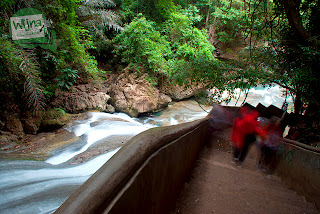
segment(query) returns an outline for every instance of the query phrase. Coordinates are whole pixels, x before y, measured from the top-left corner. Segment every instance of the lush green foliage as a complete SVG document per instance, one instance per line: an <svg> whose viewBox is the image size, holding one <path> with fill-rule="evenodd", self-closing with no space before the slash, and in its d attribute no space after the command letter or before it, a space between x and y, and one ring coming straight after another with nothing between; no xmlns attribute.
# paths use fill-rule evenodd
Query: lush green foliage
<svg viewBox="0 0 320 214"><path fill-rule="evenodd" d="M110 40L110 34L112 34L112 31L118 32L122 30L120 15L115 11L111 9L117 5L111 0L105 0L103 1L87 1L82 4L82 6L78 7L76 11L80 21L90 32L91 35L95 38L94 41L96 41L95 46L99 47L101 42L110 43L109 38Z"/></svg>
<svg viewBox="0 0 320 214"><path fill-rule="evenodd" d="M0 38L0 81L1 85L2 101L4 97L3 93L4 94L8 94L11 96L9 97L14 97L14 99L19 98L18 94L22 94L23 83L25 80L24 76L19 71L19 65L21 64L22 60L23 59L19 56L19 52L16 48L15 50L15 45L10 42L10 41L3 39Z"/></svg>
<svg viewBox="0 0 320 214"><path fill-rule="evenodd" d="M70 68L78 70L82 73L89 75L95 75L100 72L97 68L97 63L94 59L86 50L93 47L91 39L89 34L87 30L82 26L78 22L75 10L78 6L79 1L76 0L72 1L58 0L60 1L47 1L41 2L41 5L47 15L48 18L52 19L54 26L54 28L57 33L57 39L63 41L58 47L58 52L57 56L58 62L58 69L63 69Z"/></svg>
<svg viewBox="0 0 320 214"><path fill-rule="evenodd" d="M189 78L197 78L195 74L199 74L208 72L212 71L215 67L208 69L203 69L203 65L207 65L214 61L213 53L214 47L208 42L206 31L193 27L192 19L185 15L185 11L181 11L184 13L173 13L170 18L165 24L163 32L164 32L169 41L171 41L171 45L173 52L173 62L172 64L174 77L181 83L187 84L191 79Z"/></svg>
<svg viewBox="0 0 320 214"><path fill-rule="evenodd" d="M116 50L117 55L122 55L122 61L128 63L136 63L143 71L147 71L151 76L155 76L159 74L169 75L169 69L167 65L167 59L170 58L171 51L170 49L169 42L155 29L155 25L152 21L147 21L145 17L141 17L135 19L128 25L124 28L123 32L116 37L115 42L120 45Z"/></svg>
<svg viewBox="0 0 320 214"><path fill-rule="evenodd" d="M200 30L193 25L200 20L197 9L193 7L186 10L181 10L171 14L169 18L165 22L161 24L161 32L156 23L149 21L144 17L137 18L124 28L124 31L115 38L115 42L119 45L115 52L122 57L123 62L130 63L135 63L140 67L142 71L147 71L151 77L160 77L160 76L173 79L180 84L189 85L192 81L196 81L212 85L212 81L208 81L211 77L222 71L217 68L221 65L213 56L214 47L208 42L206 30Z"/></svg>
<svg viewBox="0 0 320 214"><path fill-rule="evenodd" d="M42 110L45 104L44 103L43 88L42 88L38 70L38 63L34 59L34 54L31 50L25 51L20 49L16 49L14 44L9 41L0 38L0 58L1 68L0 72L1 90L2 90L1 94L2 100L8 100L8 96L13 100L7 103L9 106L14 101L21 100L21 96L23 96L25 102L17 102L23 107L37 111Z"/></svg>
<svg viewBox="0 0 320 214"><path fill-rule="evenodd" d="M64 69L60 71L61 73L61 75L54 80L58 83L56 85L65 90L70 90L72 85L76 83L78 78L80 78L79 74L78 76L78 72L77 70L65 69Z"/></svg>
<svg viewBox="0 0 320 214"><path fill-rule="evenodd" d="M142 14L149 20L153 21L159 24L164 21L168 19L170 16L170 14L176 10L176 6L172 0L124 0L122 3L123 13L125 14L126 18L129 22L136 16L141 13Z"/></svg>
<svg viewBox="0 0 320 214"><path fill-rule="evenodd" d="M0 3L1 42L1 84L2 94L10 94L13 99L18 100L24 95L30 99L36 95L41 98L41 90L46 97L50 97L56 89L67 90L81 77L97 77L100 73L96 57L102 67L109 63L109 67L119 67L133 66L137 71L149 73L146 79L156 85L166 80L175 81L181 84L199 83L211 88L231 91L238 86L244 90L259 84L278 84L288 89L289 93L306 106L315 104L319 106L319 76L317 72L320 66L319 42L320 34L320 5L319 0L291 1L297 5L293 12L297 11L303 28L296 28L286 5L287 0L280 1L276 0L272 1L208 0L189 1L177 0L137 0L91 0L87 1L75 0L16 1L6 0ZM18 48L10 40L8 32L8 19L20 7L33 7L42 11L52 22L57 35L58 51L54 53L40 48L29 51ZM215 49L213 45L234 51L241 49L238 56L229 61L221 61L213 56ZM29 101L29 106L36 106L37 100ZM303 104L295 110L303 112ZM305 30L305 34L301 35L301 30ZM26 78L30 73L32 78Z"/></svg>
<svg viewBox="0 0 320 214"><path fill-rule="evenodd" d="M9 7L13 4L14 4L14 0L2 0L0 3L0 7L4 8L8 8Z"/></svg>
<svg viewBox="0 0 320 214"><path fill-rule="evenodd" d="M90 55L87 50L94 47L90 36L88 32L78 21L75 10L79 5L80 1L63 1L65 0L53 1L48 0L46 1L34 1L30 2L26 1L19 2L15 1L9 1L1 2L3 6L0 11L1 23L5 24L0 28L1 38L1 88L3 100L13 99L11 102L20 103L21 96L25 101L25 106L20 107L26 109L33 108L36 112L44 107L45 98L50 98L56 89L69 89L76 81L78 73L83 76L96 77L100 72L97 67L97 63L93 56ZM10 42L9 31L9 19L16 11L26 7L32 7L41 10L47 18L52 20L53 28L57 35L58 51L54 53L50 51L38 48L36 49L22 49ZM71 74L66 74L67 70Z"/></svg>

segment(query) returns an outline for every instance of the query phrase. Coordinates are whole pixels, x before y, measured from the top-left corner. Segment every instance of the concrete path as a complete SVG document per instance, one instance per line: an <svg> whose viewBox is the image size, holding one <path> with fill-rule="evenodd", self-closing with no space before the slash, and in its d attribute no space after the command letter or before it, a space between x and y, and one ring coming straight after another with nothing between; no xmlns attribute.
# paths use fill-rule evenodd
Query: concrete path
<svg viewBox="0 0 320 214"><path fill-rule="evenodd" d="M246 160L240 168L231 162L232 156L230 142L230 129L216 136L211 138L211 140L202 151L190 178L186 182L176 205L176 210L170 214L180 213L185 214L212 214L210 213L225 214L259 213L266 214L281 213L286 214L319 213L315 209L313 204L306 202L304 197L299 195L294 191L289 189L281 179L275 176L259 171L256 163L257 153L255 146L252 146Z"/></svg>

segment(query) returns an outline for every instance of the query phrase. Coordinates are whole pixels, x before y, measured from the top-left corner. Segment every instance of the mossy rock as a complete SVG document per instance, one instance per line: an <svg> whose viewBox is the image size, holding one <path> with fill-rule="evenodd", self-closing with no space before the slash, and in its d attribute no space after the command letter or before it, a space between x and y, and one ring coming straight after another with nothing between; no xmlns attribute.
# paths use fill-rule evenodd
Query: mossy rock
<svg viewBox="0 0 320 214"><path fill-rule="evenodd" d="M65 113L65 111L59 108L55 108L44 112L44 113L41 120L40 125L39 131L41 132L46 131L53 131L62 127L63 127L70 118L70 116L69 115Z"/></svg>
<svg viewBox="0 0 320 214"><path fill-rule="evenodd" d="M138 117L139 113L136 109L132 108L127 108L124 112L131 116L132 117Z"/></svg>

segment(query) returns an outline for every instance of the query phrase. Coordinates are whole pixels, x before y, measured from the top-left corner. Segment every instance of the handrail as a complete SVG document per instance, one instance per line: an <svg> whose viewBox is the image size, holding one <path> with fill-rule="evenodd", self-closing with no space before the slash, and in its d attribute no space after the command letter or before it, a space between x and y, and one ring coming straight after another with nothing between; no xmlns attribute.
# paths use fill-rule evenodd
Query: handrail
<svg viewBox="0 0 320 214"><path fill-rule="evenodd" d="M318 153L320 153L320 148L315 147L305 144L301 143L297 141L292 140L284 138L282 138L282 140L284 143L294 145L305 149L311 151Z"/></svg>
<svg viewBox="0 0 320 214"><path fill-rule="evenodd" d="M307 201L312 202L316 207L319 212L320 210L320 191L319 193L320 185L320 149L295 141L283 138L282 139L283 147L279 148L277 155L273 159L270 169L274 171L289 187L305 197Z"/></svg>

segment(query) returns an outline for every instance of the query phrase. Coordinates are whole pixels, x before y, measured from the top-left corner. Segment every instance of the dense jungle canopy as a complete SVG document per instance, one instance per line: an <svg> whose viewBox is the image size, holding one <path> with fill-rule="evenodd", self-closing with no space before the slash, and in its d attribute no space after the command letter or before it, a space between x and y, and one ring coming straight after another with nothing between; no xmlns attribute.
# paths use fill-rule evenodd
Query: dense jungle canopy
<svg viewBox="0 0 320 214"><path fill-rule="evenodd" d="M196 1L186 0L1 0L0 5L0 113L11 108L13 102L18 104L20 109L38 111L43 109L57 90L70 90L72 85L94 79L106 79L110 73L120 73L128 66L137 72L147 73L146 80L151 82L154 87L170 82L187 85L194 83L202 84L208 88L216 88L218 93L228 90L232 96L233 88L240 88L244 91L254 86L277 84L286 89L286 94L294 98L296 113L308 116L304 126L310 128L312 133L319 129L320 101L320 55L319 51L320 27L320 0L202 0ZM9 32L10 17L22 8L32 8L40 10L50 22L50 28L54 30L56 38L55 43L57 47L56 51L42 48L23 48L14 43Z"/></svg>

